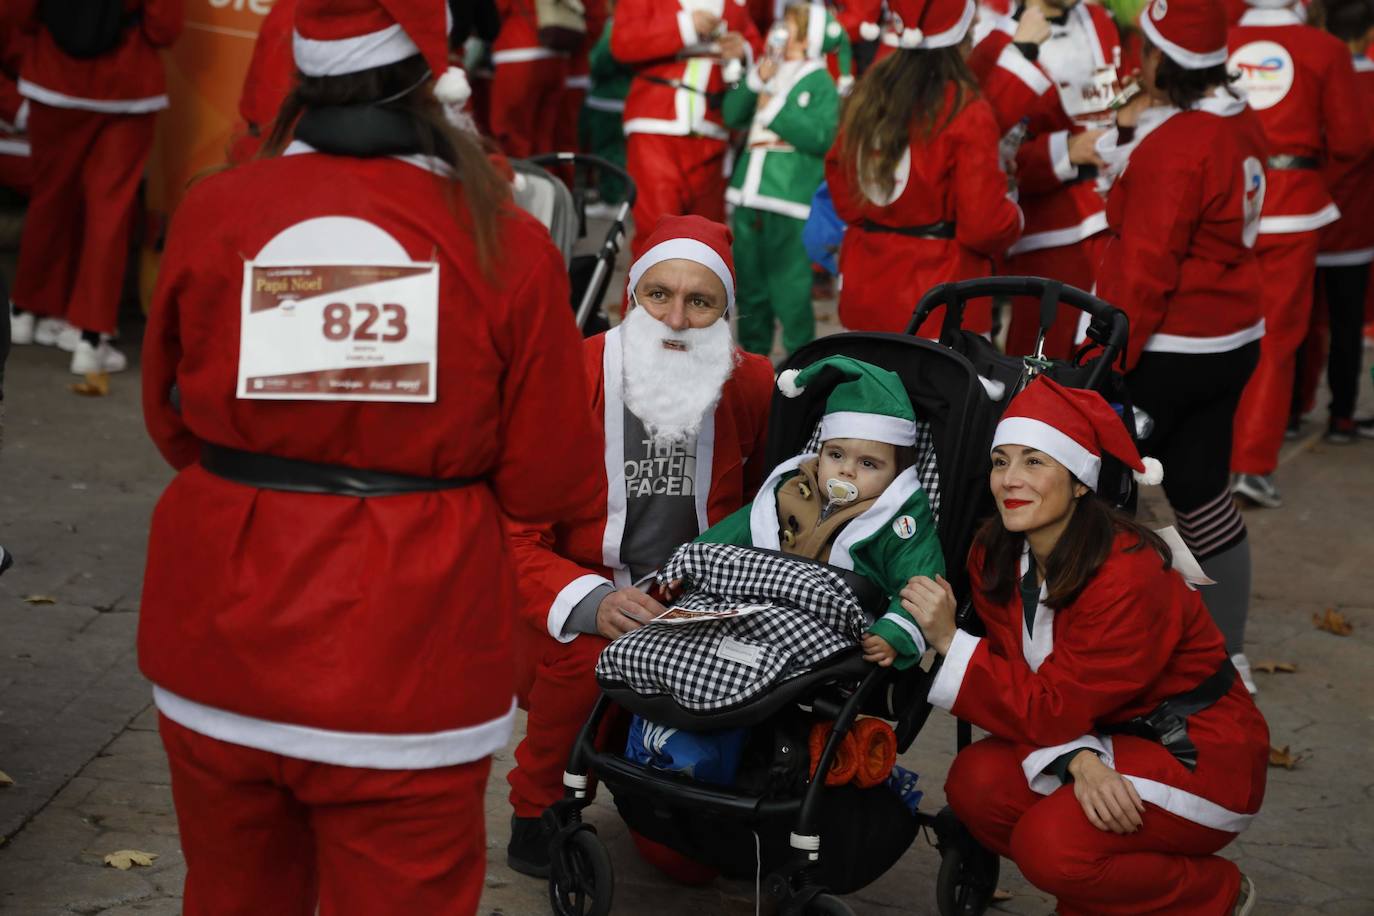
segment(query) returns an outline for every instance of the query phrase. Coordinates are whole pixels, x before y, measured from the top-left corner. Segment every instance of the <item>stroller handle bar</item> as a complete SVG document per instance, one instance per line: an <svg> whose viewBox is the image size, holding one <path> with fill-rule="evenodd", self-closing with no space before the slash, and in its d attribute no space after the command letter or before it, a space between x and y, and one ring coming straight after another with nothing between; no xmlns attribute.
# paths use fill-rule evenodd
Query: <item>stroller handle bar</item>
<svg viewBox="0 0 1374 916"><path fill-rule="evenodd" d="M947 308L941 334L943 340L961 328L965 305L969 299L996 295L1036 297L1040 299L1040 327L1046 331L1053 325L1061 302L1089 315L1088 338L1104 348L1104 365L1110 365L1126 348L1129 332L1129 320L1124 312L1092 294L1058 281L1028 276L999 276L939 284L927 291L916 307L904 333L913 335L929 314L942 304Z"/></svg>
<svg viewBox="0 0 1374 916"><path fill-rule="evenodd" d="M563 151L537 155L528 157L525 161L544 167L565 164L587 167L591 166L608 171L616 175L624 184L627 204L632 208L637 198L637 189L634 181L626 169L598 155Z"/></svg>

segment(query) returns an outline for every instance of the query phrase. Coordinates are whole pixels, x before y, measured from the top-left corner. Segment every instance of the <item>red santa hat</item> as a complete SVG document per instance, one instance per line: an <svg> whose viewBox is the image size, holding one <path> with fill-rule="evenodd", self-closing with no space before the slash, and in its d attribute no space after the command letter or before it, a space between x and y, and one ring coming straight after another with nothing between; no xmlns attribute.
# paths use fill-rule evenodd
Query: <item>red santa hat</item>
<svg viewBox="0 0 1374 916"><path fill-rule="evenodd" d="M735 299L735 278L732 253L732 234L724 224L696 215L662 217L646 240L642 254L631 264L628 277L628 288L631 293L645 273L653 266L667 260L680 259L692 261L707 267L720 279L727 295L727 308L733 307Z"/></svg>
<svg viewBox="0 0 1374 916"><path fill-rule="evenodd" d="M1035 448L1066 467L1075 478L1092 489L1096 489L1104 453L1112 455L1131 468L1137 481L1148 485L1159 484L1163 478L1162 464L1152 458L1141 458L1122 420L1100 394L1094 391L1066 388L1041 375L1013 398L995 431L992 448L1012 444Z"/></svg>
<svg viewBox="0 0 1374 916"><path fill-rule="evenodd" d="M1186 69L1204 69L1223 64L1227 61L1227 18L1224 5L1216 0L1151 0L1141 12L1139 20L1141 29L1150 42L1180 66Z"/></svg>
<svg viewBox="0 0 1374 916"><path fill-rule="evenodd" d="M963 40L972 24L976 11L975 0L888 0L890 34L894 35L898 48L930 50L955 46ZM877 37L876 24L865 23L860 26L861 36L870 41Z"/></svg>
<svg viewBox="0 0 1374 916"><path fill-rule="evenodd" d="M451 14L446 0L298 0L294 20L293 53L298 70L307 77L327 77L345 75L392 64L416 55L422 55L434 77L442 81L437 94L441 101L457 101L447 97L449 88L458 89L451 78L446 85L441 79L447 75Z"/></svg>

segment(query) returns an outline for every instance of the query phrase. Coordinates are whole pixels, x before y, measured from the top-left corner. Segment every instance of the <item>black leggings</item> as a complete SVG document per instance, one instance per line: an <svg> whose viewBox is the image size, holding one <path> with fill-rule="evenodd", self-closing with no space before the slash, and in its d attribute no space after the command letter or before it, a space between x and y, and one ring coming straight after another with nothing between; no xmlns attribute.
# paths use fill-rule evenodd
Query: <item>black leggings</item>
<svg viewBox="0 0 1374 916"><path fill-rule="evenodd" d="M1318 290L1324 287L1329 327L1329 356L1327 376L1331 393L1330 416L1337 419L1352 419L1358 394L1363 342L1364 305L1371 271L1371 264L1319 267L1317 271Z"/></svg>
<svg viewBox="0 0 1374 916"><path fill-rule="evenodd" d="M1152 434L1141 443L1142 452L1163 462L1165 493L1178 518L1178 532L1200 561L1223 551L1245 538L1245 525L1230 496L1230 467L1234 416L1243 390L1258 361L1260 345L1257 341L1224 353L1189 354L1146 351L1126 380L1133 402L1154 418Z"/></svg>

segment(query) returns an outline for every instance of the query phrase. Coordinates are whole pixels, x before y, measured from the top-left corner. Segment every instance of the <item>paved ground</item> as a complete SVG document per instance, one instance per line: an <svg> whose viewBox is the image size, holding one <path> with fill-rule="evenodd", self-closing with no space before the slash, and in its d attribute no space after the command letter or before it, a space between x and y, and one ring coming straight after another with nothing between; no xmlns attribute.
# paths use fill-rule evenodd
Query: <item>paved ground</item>
<svg viewBox="0 0 1374 916"><path fill-rule="evenodd" d="M176 913L184 869L148 687L136 671L134 639L148 515L168 472L142 432L135 375L118 377L111 397L94 401L69 394L64 357L51 350L19 348L9 371L8 425L0 468L0 539L20 561L0 582L0 766L15 782L0 792L0 912L38 916L70 912L111 916ZM1249 656L1296 663L1296 674L1261 675L1261 702L1276 741L1302 757L1294 770L1273 769L1264 815L1229 852L1258 881L1262 914L1374 914L1374 781L1368 762L1374 747L1374 443L1337 449L1307 442L1288 446L1278 479L1290 507L1247 515L1255 542L1256 574ZM610 809L600 803L593 816L611 845L619 882L615 913L705 916L753 912L752 886L740 883L685 889L668 884L639 861ZM482 913L528 916L547 912L543 885L513 874L502 863L508 813L504 799L509 750L498 758L488 797L490 867ZM849 900L860 914L934 913L931 891L938 856L920 840L891 873ZM940 785L954 748L952 723L937 713L905 763L925 776L928 806L942 803ZM1053 904L1014 874L1004 872L1002 886L1013 894L1002 912L1044 916ZM159 854L154 866L122 872L101 865L104 854L129 847ZM1312 628L1311 616L1334 607L1355 625L1344 639Z"/></svg>

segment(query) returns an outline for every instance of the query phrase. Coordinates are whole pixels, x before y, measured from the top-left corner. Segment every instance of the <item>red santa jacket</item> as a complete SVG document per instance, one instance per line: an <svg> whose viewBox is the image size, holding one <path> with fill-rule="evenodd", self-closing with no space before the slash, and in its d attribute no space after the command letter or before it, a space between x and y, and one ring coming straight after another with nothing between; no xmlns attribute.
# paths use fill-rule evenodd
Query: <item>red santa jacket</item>
<svg viewBox="0 0 1374 916"><path fill-rule="evenodd" d="M1007 179L998 161L999 134L993 113L986 100L964 93L964 106L947 122L956 90L947 86L944 108L934 123L945 125L929 139L913 123L910 146L898 163L893 191L884 201L876 188L865 191L852 185L849 166L839 160L840 139L827 155L826 176L838 216L848 223L839 258L841 282L838 317L851 330L902 331L922 293L939 283L989 275L992 257L999 256L1018 238L1022 220L1020 210L1007 194ZM954 239L919 238L879 229L921 227L943 222L954 224ZM983 332L991 327L988 307L984 302L982 313L966 315L966 326ZM937 334L942 313L935 314L920 331L925 336Z"/></svg>
<svg viewBox="0 0 1374 916"><path fill-rule="evenodd" d="M597 587L609 583L619 587L630 584L628 570L618 562L625 518L625 493L622 476L613 487L605 469L624 467L623 406L620 390L620 331L616 329L585 341L585 369L599 436L587 438L605 453L604 466L589 482L594 488L577 520L543 525L510 524L511 541L518 570L521 614L529 625L561 641L565 622L576 604ZM738 364L725 386L713 416L699 434L696 469L709 468L709 486L696 486L699 529L703 531L752 499L768 468L763 466L768 411L773 387L773 369L766 358L740 351Z"/></svg>
<svg viewBox="0 0 1374 916"><path fill-rule="evenodd" d="M1257 118L1243 101L1220 89L1193 109L1153 108L1143 114L1125 167L1107 198L1108 237L1097 276L1097 295L1129 314L1131 332L1125 365L1131 369L1145 350L1197 353L1230 351L1263 336L1261 281L1253 249L1265 196L1264 164L1267 146ZM1115 130L1100 139L1098 150L1110 159L1118 154Z"/></svg>
<svg viewBox="0 0 1374 916"><path fill-rule="evenodd" d="M1360 158L1370 146L1368 111L1362 110L1348 48L1332 35L1305 24L1289 9L1250 9L1228 33L1228 70L1241 73L1237 86L1245 92L1264 129L1271 157L1297 156L1312 160L1317 167L1282 168L1270 161L1261 234L1313 231L1338 219L1340 215L1329 194L1319 166L1327 161L1346 162Z"/></svg>
<svg viewBox="0 0 1374 916"><path fill-rule="evenodd" d="M1107 560L1074 601L1055 611L1041 601L1028 632L1018 589L1007 603L995 603L981 591L983 553L976 547L969 558L974 606L988 633L981 639L959 630L929 693L930 702L995 735L1024 747L1023 771L1031 789L1045 795L1059 788L1058 780L1043 772L1051 762L1074 748L1091 748L1133 783L1142 799L1188 820L1223 831L1240 832L1259 809L1264 793L1269 746L1267 725L1237 676L1222 699L1187 719L1188 736L1198 751L1196 768L1190 771L1158 742L1131 736L1106 737L1098 729L1150 713L1164 700L1194 689L1227 662L1224 642L1201 597L1147 545L1128 553L1135 535L1121 533ZM1030 559L1023 555L1022 574Z"/></svg>
<svg viewBox="0 0 1374 916"><path fill-rule="evenodd" d="M538 25L534 0L497 0L497 7L501 20L501 27L492 45L492 64L497 65L548 59L566 59L567 54L542 46L538 39Z"/></svg>
<svg viewBox="0 0 1374 916"><path fill-rule="evenodd" d="M166 82L159 50L170 46L182 30L183 18L182 0L125 0L125 11L142 13L138 23L125 29L119 45L110 53L88 60L77 60L63 53L37 19L37 0L12 0L19 5L18 16L33 37L33 43L23 65L19 87L24 96L50 106L120 113L150 112L167 107Z"/></svg>
<svg viewBox="0 0 1374 916"><path fill-rule="evenodd" d="M709 36L697 36L690 12L674 0L619 0L614 10L610 49L616 60L636 70L625 104L624 133L646 133L675 136L695 135L725 140L729 136L718 107L708 104L708 96L725 90L721 64L710 57L678 58L683 48L711 41ZM726 30L743 34L751 54L758 54L763 44L746 7L733 0L721 0L713 11L723 20ZM700 3L700 9L712 6L708 3Z"/></svg>
<svg viewBox="0 0 1374 916"><path fill-rule="evenodd" d="M1017 153L1016 172L1020 204L1027 220L1021 238L1008 250L1009 255L1073 244L1106 229L1105 205L1092 180L1079 178L1079 167L1069 161L1068 138L1091 127L1107 126L1111 119L1107 104L1117 91L1123 52L1115 23L1104 7L1080 1L1068 10L1064 27L1056 26L1054 37L1041 46L1038 62L1032 63L1011 43L1017 23L1009 16L993 19L970 60L977 65L984 92L1004 133L1026 118L1027 134Z"/></svg>
<svg viewBox="0 0 1374 916"><path fill-rule="evenodd" d="M1323 174L1342 216L1338 221L1321 229L1319 266L1347 266L1374 262L1374 150L1362 159L1348 162L1329 162ZM1353 60L1361 112L1374 112L1374 60L1362 55Z"/></svg>
<svg viewBox="0 0 1374 916"><path fill-rule="evenodd" d="M144 344L144 412L151 437L177 472L153 514L139 630L139 659L163 713L200 733L297 757L355 766L415 769L476 759L500 747L509 735L514 686L510 663L516 589L502 518L536 524L573 516L593 498L600 457L586 435L591 422L563 260L538 222L510 208L499 223L498 258L518 251L519 271L499 263L484 275L463 219L463 194L434 175L434 160L326 156L294 144L286 156L247 163L193 185L174 217ZM427 404L338 401L268 401L235 398L244 259L256 257L270 241L276 251L292 245L306 264L314 257L433 261L439 264L437 400ZM263 490L216 477L196 462L202 443L330 464L434 478L476 477L480 482L462 488L370 498Z"/></svg>

